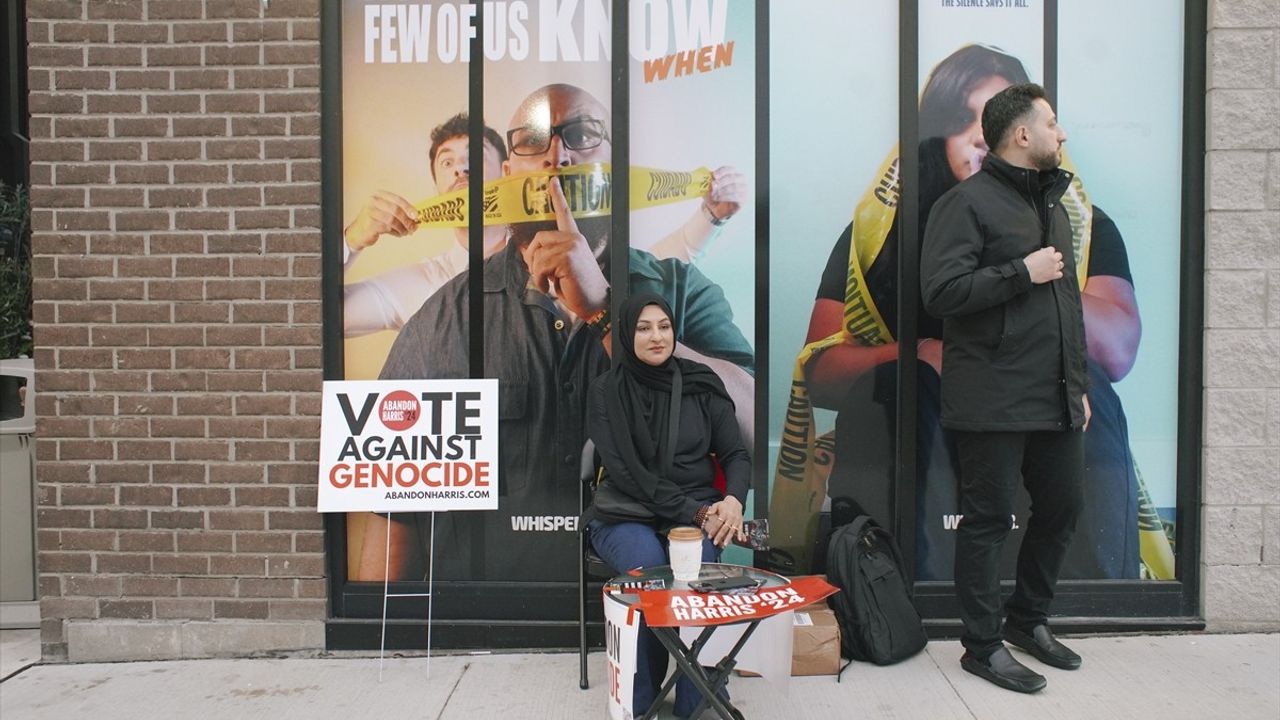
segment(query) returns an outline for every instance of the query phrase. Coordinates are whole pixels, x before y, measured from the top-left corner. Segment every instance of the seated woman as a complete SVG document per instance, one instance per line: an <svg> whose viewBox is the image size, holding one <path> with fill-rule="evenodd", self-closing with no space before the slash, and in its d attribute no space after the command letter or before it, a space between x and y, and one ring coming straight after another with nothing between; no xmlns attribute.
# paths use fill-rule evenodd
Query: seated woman
<svg viewBox="0 0 1280 720"><path fill-rule="evenodd" d="M593 381L588 397L588 433L603 461L605 476L585 516L594 550L617 572L669 563L666 531L676 525L694 525L704 529L703 561L716 562L721 549L736 536L743 538L743 506L750 479L750 461L740 436L734 405L719 378L705 364L671 356L675 345L670 306L656 294L630 296L614 326L616 355L613 369ZM637 718L648 709L665 677L668 655L642 621L637 646L637 668L633 696L633 712ZM675 713L687 717L702 698L683 676L676 687ZM712 452L725 471L727 496L714 488L715 469ZM676 428L670 428L673 413L678 419Z"/></svg>

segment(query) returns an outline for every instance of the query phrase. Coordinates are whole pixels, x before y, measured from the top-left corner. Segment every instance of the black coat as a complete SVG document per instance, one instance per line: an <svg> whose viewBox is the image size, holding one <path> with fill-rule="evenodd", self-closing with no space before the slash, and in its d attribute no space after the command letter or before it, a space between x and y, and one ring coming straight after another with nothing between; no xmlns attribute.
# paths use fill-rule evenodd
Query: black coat
<svg viewBox="0 0 1280 720"><path fill-rule="evenodd" d="M1060 201L1073 176L1062 169L1043 173L1011 165L992 153L987 156L981 171L941 196L929 214L921 255L921 284L926 311L945 320L942 377L942 422L945 428L967 431L1027 431L1081 428L1084 422L1082 395L1088 390L1086 343L1069 218ZM1023 258L1050 243L1062 254L1065 265L1061 279L1034 286Z"/></svg>

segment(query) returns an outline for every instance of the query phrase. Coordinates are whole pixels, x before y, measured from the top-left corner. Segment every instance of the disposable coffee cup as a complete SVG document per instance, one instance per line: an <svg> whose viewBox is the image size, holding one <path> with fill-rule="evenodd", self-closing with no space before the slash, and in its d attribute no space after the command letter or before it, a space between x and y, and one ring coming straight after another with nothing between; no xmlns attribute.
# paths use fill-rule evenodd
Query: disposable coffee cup
<svg viewBox="0 0 1280 720"><path fill-rule="evenodd" d="M703 531L696 527L680 526L671 529L668 533L670 563L675 580L688 582L697 580L700 572L703 538Z"/></svg>

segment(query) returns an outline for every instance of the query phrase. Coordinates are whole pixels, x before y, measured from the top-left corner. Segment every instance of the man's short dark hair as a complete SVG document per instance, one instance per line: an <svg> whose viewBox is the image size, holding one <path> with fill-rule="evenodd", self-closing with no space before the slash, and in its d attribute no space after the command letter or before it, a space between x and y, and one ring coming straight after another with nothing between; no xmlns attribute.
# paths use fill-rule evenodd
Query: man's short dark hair
<svg viewBox="0 0 1280 720"><path fill-rule="evenodd" d="M1016 124L1033 110L1035 99L1048 99L1045 90L1039 85L1032 82L1012 85L993 96L984 106L981 122L984 137L989 147L994 151L998 150L1007 139L1007 135Z"/></svg>
<svg viewBox="0 0 1280 720"><path fill-rule="evenodd" d="M440 147L445 142L456 137L467 137L469 130L469 121L468 114L464 112L455 115L433 129L430 136L431 144L429 151L429 160L432 177L435 181L435 172L434 161ZM502 161L507 160L507 150L502 136L494 129L486 125L483 129L483 137L494 147Z"/></svg>

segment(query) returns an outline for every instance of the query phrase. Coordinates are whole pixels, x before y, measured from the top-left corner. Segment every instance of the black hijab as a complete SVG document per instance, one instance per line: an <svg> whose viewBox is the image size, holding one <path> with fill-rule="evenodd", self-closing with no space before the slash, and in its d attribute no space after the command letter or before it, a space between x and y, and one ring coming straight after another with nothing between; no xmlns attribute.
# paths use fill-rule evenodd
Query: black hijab
<svg viewBox="0 0 1280 720"><path fill-rule="evenodd" d="M659 295L643 293L630 296L623 306L621 316L614 324L613 338L617 349L614 366L604 377L607 414L610 432L632 478L636 479L641 496L652 499L660 475L669 477L674 453L669 426L673 386L679 385L681 399L701 393L714 393L732 402L720 378L705 364L672 356L660 366L650 365L636 356L634 347L636 326L642 311L648 305L658 306L674 324L674 317L668 303Z"/></svg>

